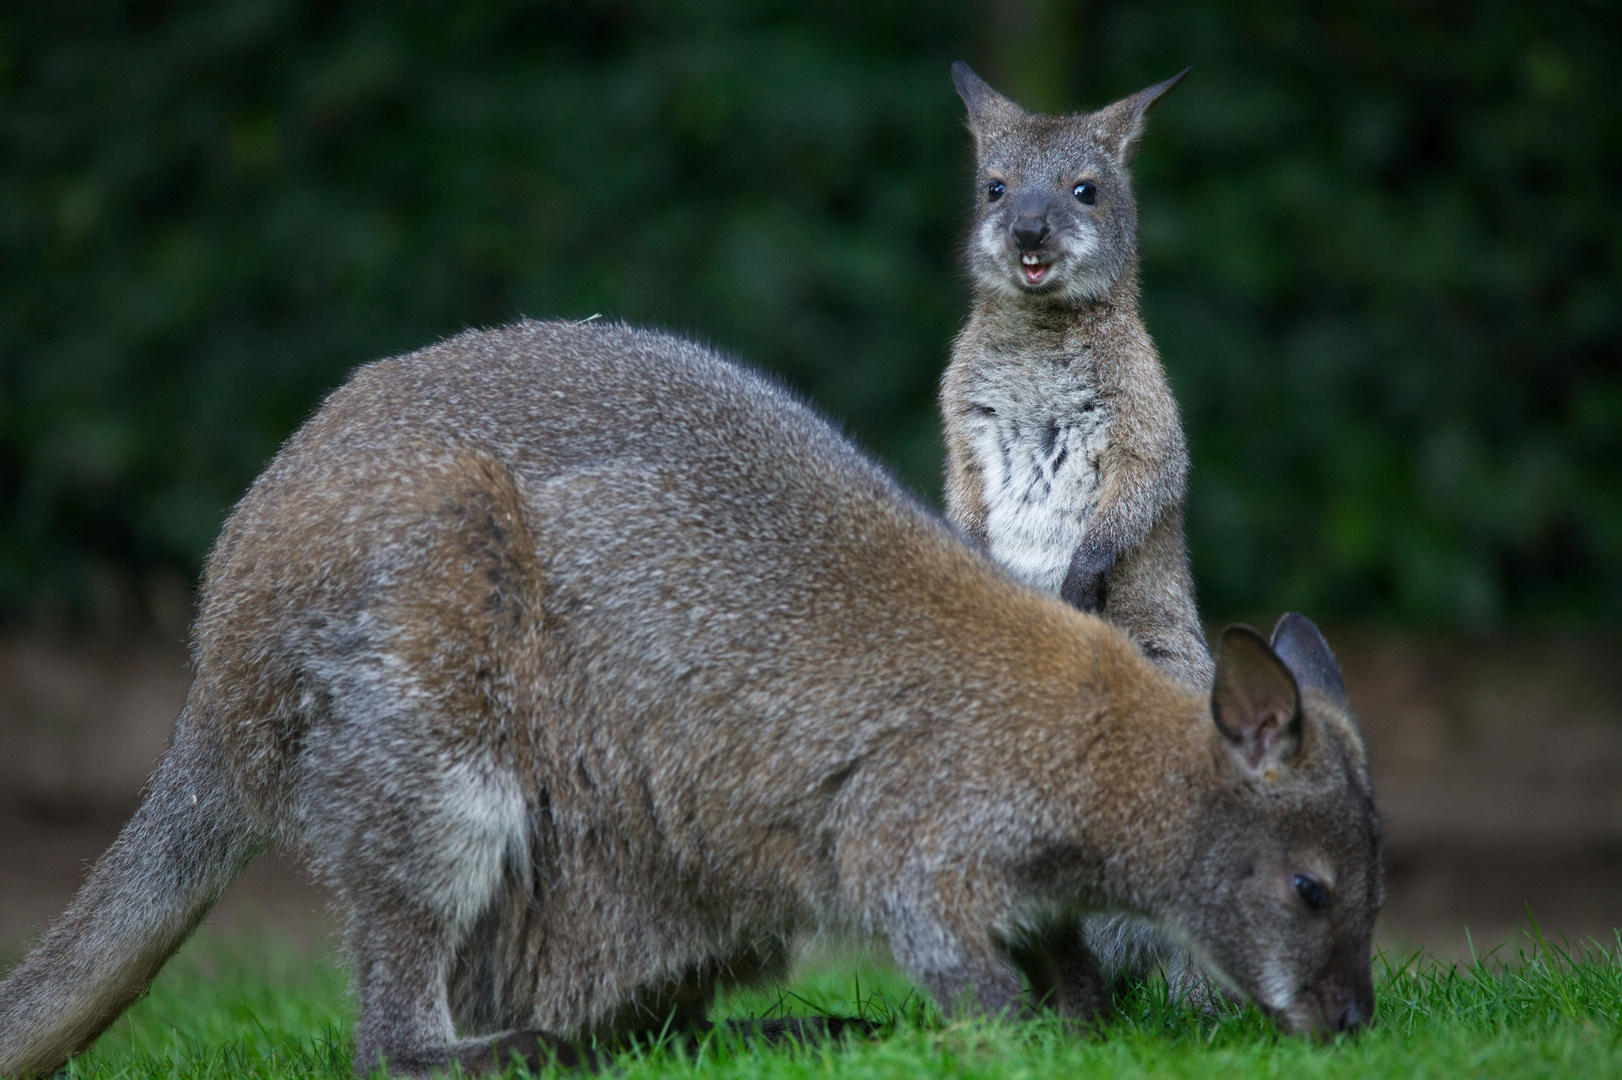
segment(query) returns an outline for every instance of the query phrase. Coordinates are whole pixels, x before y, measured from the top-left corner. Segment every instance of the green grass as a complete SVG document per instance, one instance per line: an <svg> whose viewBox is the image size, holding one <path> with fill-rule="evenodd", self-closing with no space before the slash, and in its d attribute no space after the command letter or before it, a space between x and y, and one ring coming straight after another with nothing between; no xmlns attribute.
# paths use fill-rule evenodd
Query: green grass
<svg viewBox="0 0 1622 1080"><path fill-rule="evenodd" d="M782 991L731 994L718 1007L728 1016L856 1014L887 1023L886 1034L876 1039L797 1049L718 1039L695 1059L661 1047L620 1056L615 1071L628 1078L741 1077L777 1080L817 1077L1045 1079L1049 1077L1144 1077L1297 1078L1622 1077L1622 942L1579 950L1545 941L1535 932L1515 957L1489 956L1469 965L1444 964L1419 955L1378 958L1378 1025L1357 1037L1322 1046L1278 1036L1254 1009L1210 1017L1169 1005L1158 985L1146 987L1129 1000L1105 1031L1081 1037L1046 1019L1017 1025L980 1022L946 1025L897 972L868 964L826 965L804 974ZM330 964L250 937L224 942L207 936L190 944L155 983L151 993L66 1070L72 1078L211 1077L348 1077L352 1015L341 972Z"/></svg>

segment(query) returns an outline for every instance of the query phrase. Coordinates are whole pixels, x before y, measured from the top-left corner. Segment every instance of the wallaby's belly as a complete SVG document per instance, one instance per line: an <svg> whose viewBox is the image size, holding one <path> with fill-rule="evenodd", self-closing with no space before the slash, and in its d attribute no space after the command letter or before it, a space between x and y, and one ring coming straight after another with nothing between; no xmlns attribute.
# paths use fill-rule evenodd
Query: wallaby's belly
<svg viewBox="0 0 1622 1080"><path fill-rule="evenodd" d="M991 556L1023 582L1048 592L1058 593L1073 555L1083 539L1101 489L1101 462L1108 435L1107 416L1094 388L1074 383L1059 387L984 386L974 395L969 440L984 478L987 538Z"/></svg>

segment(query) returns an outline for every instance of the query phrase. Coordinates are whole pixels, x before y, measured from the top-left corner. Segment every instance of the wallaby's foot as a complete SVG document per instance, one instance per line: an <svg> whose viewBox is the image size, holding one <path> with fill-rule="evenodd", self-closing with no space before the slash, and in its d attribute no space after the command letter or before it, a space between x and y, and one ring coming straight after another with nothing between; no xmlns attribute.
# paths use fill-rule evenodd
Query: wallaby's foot
<svg viewBox="0 0 1622 1080"><path fill-rule="evenodd" d="M499 1073L518 1065L535 1073L554 1063L565 1068L582 1068L596 1072L608 1063L607 1056L591 1048L578 1046L558 1036L538 1031L515 1031L480 1039L467 1040L446 1046L426 1049L386 1059L387 1074L392 1077L426 1078L434 1074L444 1074L455 1068L468 1075L485 1075ZM357 1061L356 1074L366 1076Z"/></svg>
<svg viewBox="0 0 1622 1080"><path fill-rule="evenodd" d="M479 1051L469 1050L460 1053L455 1057L466 1073L478 1070L499 1071L519 1062L532 1071L537 1071L552 1062L566 1068L584 1067L594 1071L606 1064L606 1057L593 1048L580 1046L547 1032L526 1031L508 1033L494 1038L489 1046Z"/></svg>

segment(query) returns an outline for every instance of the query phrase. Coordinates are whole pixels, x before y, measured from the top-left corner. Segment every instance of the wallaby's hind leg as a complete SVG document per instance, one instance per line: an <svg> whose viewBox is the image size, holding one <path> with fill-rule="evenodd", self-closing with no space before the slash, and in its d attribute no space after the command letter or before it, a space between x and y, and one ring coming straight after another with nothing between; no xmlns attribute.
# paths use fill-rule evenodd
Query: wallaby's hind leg
<svg viewBox="0 0 1622 1080"><path fill-rule="evenodd" d="M447 977L452 945L450 930L431 910L411 909L401 897L373 895L349 905L348 947L353 968L359 1017L355 1032L355 1072L363 1076L382 1063L393 1071L416 1075L447 1064L456 1036L447 998Z"/></svg>
<svg viewBox="0 0 1622 1080"><path fill-rule="evenodd" d="M458 1036L448 997L458 950L470 930L456 906L433 902L444 897L430 887L432 872L418 865L425 888L410 889L411 871L397 872L385 886L374 871L356 874L357 889L342 889L348 910L348 944L360 1013L355 1032L354 1072L365 1077L382 1063L394 1075L421 1076L458 1066L466 1073L498 1072L516 1062L537 1070L553 1059L564 1065L597 1064L597 1057L560 1037L537 1031L508 1031L468 1038ZM463 901L470 901L478 880L481 860L471 858ZM424 845L447 842L445 834L424 829ZM452 841L449 846L467 852L467 845ZM494 900L497 878L489 891ZM478 836L461 838L477 843Z"/></svg>
<svg viewBox="0 0 1622 1080"><path fill-rule="evenodd" d="M1140 548L1122 558L1111 573L1109 598L1102 615L1130 632L1151 661L1190 687L1203 692L1209 691L1215 668L1194 601L1194 591L1179 514L1165 518L1150 533Z"/></svg>
<svg viewBox="0 0 1622 1080"><path fill-rule="evenodd" d="M359 1077L368 1075L381 1064L394 1075L422 1076L456 1067L467 1073L494 1072L517 1063L537 1070L553 1059L566 1066L597 1064L594 1054L554 1035L531 1031L510 1031L473 1038L457 1038L447 998L447 984L454 952L454 931L443 920L406 897L375 896L350 907L350 948L360 1012L355 1034L354 1070Z"/></svg>
<svg viewBox="0 0 1622 1080"><path fill-rule="evenodd" d="M788 968L788 951L785 942L776 941L759 948L742 948L727 957L709 957L691 965L678 976L660 984L643 987L621 1006L615 1015L595 1033L599 1041L617 1043L635 1039L650 1043L667 1037L684 1036L692 1048L713 1028L709 1015L718 987L753 984L780 978ZM759 1025L757 1021L735 1021L726 1027L743 1034Z"/></svg>
<svg viewBox="0 0 1622 1080"><path fill-rule="evenodd" d="M349 916L347 937L359 1008L355 1037L354 1072L364 1077L382 1063L395 1075L420 1076L457 1066L469 1074L504 1069L516 1061L536 1070L553 1058L566 1065L594 1063L593 1057L558 1037L543 1032L506 1031L469 1038L459 1037L448 998L458 953L485 903L497 902L508 868L503 850L495 850L500 834L477 830L448 833L443 817L420 823L416 855L387 870L363 863L354 870L351 887L340 889ZM462 856L460 888L449 891L434 886L457 868L449 859Z"/></svg>
<svg viewBox="0 0 1622 1080"><path fill-rule="evenodd" d="M453 758L449 748L436 749L430 717L399 714L376 718L366 726L340 721L313 735L300 798L306 831L326 841L315 857L317 871L335 886L347 920L347 939L359 1008L355 1037L354 1071L365 1076L382 1062L394 1073L419 1076L460 1063L467 1071L495 1068L514 1052L533 1065L544 1063L547 1048L571 1057L560 1039L509 1032L471 1039L459 1038L450 1003L459 949L487 947L479 926L527 872L530 828L527 804L511 772L485 761ZM485 1016L505 1012L493 1001L466 1011Z"/></svg>
<svg viewBox="0 0 1622 1080"><path fill-rule="evenodd" d="M789 1042L811 1044L850 1036L864 1038L879 1034L879 1024L857 1017L826 1016L822 1017L789 1017L744 1021L729 1021L728 1028L747 1037L758 1037L773 1045Z"/></svg>

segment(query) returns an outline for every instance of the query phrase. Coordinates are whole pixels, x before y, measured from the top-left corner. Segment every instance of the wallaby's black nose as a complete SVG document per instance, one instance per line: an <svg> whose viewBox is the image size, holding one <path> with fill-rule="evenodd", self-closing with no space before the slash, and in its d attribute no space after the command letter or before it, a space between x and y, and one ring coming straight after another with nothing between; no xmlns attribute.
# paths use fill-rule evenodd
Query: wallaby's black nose
<svg viewBox="0 0 1622 1080"><path fill-rule="evenodd" d="M1020 217L1014 223L1011 229L1020 250L1029 251L1039 248L1052 232L1045 220L1038 218L1028 218Z"/></svg>
<svg viewBox="0 0 1622 1080"><path fill-rule="evenodd" d="M1358 1002L1354 1001L1345 1006L1333 1021L1333 1030L1337 1032L1349 1032L1366 1026L1369 1022L1372 1010Z"/></svg>

